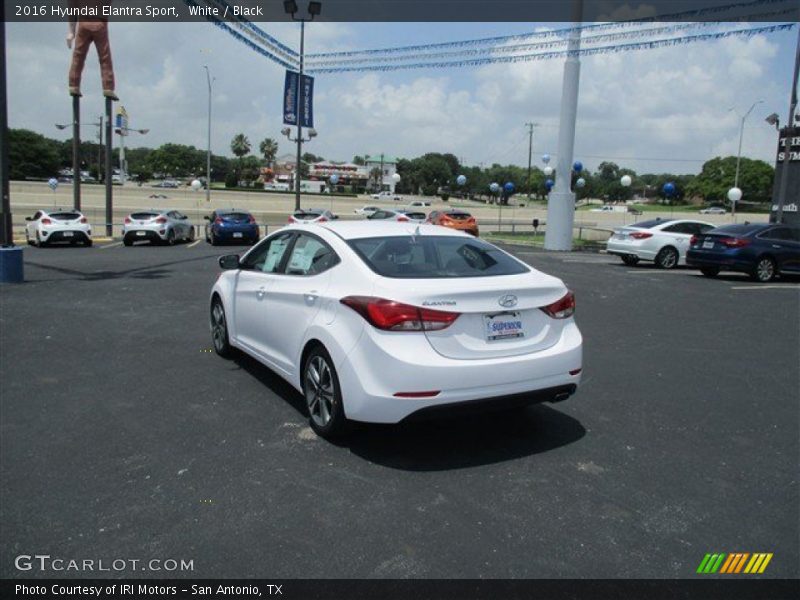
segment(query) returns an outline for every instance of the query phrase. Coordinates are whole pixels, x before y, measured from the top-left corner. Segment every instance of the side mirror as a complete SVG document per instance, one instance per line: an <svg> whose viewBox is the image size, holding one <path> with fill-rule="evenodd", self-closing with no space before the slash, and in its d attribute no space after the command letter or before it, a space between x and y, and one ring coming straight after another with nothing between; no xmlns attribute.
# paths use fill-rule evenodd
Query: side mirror
<svg viewBox="0 0 800 600"><path fill-rule="evenodd" d="M211 221L211 220L210 216L207 215L202 218L207 221Z"/></svg>
<svg viewBox="0 0 800 600"><path fill-rule="evenodd" d="M225 255L219 258L219 263L220 267L224 270L234 270L240 268L240 264L239 255L235 254Z"/></svg>
<svg viewBox="0 0 800 600"><path fill-rule="evenodd" d="M333 215L332 218L334 220L338 220L339 218L339 216L337 215Z"/></svg>
<svg viewBox="0 0 800 600"><path fill-rule="evenodd" d="M33 218L29 216L30 217L25 217L25 220L28 221L33 221Z"/></svg>
<svg viewBox="0 0 800 600"><path fill-rule="evenodd" d="M180 220L187 220L188 218L188 216L184 215L183 214L180 218Z"/></svg>

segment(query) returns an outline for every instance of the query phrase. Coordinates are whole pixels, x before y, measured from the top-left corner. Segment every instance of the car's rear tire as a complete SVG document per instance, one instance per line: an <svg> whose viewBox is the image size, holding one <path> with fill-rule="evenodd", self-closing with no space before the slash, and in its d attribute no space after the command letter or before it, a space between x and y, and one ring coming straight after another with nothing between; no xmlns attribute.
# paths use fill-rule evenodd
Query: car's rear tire
<svg viewBox="0 0 800 600"><path fill-rule="evenodd" d="M302 387L309 415L309 422L311 427L319 436L327 438L339 436L346 432L349 425L344 412L340 387L337 374L331 358L326 349L320 345L311 350L303 363L302 378Z"/></svg>
<svg viewBox="0 0 800 600"><path fill-rule="evenodd" d="M773 280L777 273L777 267L774 259L768 256L763 256L758 258L754 267L750 274L752 279L759 282L766 283Z"/></svg>
<svg viewBox="0 0 800 600"><path fill-rule="evenodd" d="M170 229L167 234L166 241L165 243L170 246L174 246L176 242L176 237L174 229Z"/></svg>
<svg viewBox="0 0 800 600"><path fill-rule="evenodd" d="M666 246L660 250L655 259L655 263L659 268L666 269L672 269L676 267L679 260L679 256L678 252L674 247Z"/></svg>
<svg viewBox="0 0 800 600"><path fill-rule="evenodd" d="M712 278L716 277L720 272L720 267L702 267L700 270L703 275L707 277Z"/></svg>
<svg viewBox="0 0 800 600"><path fill-rule="evenodd" d="M126 236L123 240L123 242L124 246L129 247L133 245L133 241L131 238L127 237Z"/></svg>
<svg viewBox="0 0 800 600"><path fill-rule="evenodd" d="M212 232L210 240L210 244L213 246L217 246L219 243L219 242L214 234Z"/></svg>
<svg viewBox="0 0 800 600"><path fill-rule="evenodd" d="M195 241L195 231L193 225L190 229L190 231L188 237L188 242L190 243Z"/></svg>
<svg viewBox="0 0 800 600"><path fill-rule="evenodd" d="M621 259L624 264L628 266L636 266L639 262L639 257L634 255L629 254L627 255L621 255Z"/></svg>
<svg viewBox="0 0 800 600"><path fill-rule="evenodd" d="M36 237L36 243L35 245L40 248L41 248L45 247L46 243L42 241L41 237L38 231L37 230Z"/></svg>
<svg viewBox="0 0 800 600"><path fill-rule="evenodd" d="M233 353L233 348L230 344L229 340L226 315L222 302L219 297L215 297L211 304L210 315L210 320L213 346L216 353L223 358L230 358Z"/></svg>

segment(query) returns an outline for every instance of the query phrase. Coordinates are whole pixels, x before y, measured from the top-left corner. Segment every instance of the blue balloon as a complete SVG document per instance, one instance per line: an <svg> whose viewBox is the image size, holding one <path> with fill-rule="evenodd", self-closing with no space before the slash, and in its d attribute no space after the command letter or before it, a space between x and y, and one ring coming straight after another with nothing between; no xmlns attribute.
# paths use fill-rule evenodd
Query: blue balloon
<svg viewBox="0 0 800 600"><path fill-rule="evenodd" d="M504 186L504 190L509 194L513 193L515 189L513 182L506 182Z"/></svg>
<svg viewBox="0 0 800 600"><path fill-rule="evenodd" d="M338 174L333 173L335 174L330 175L329 179L331 184L334 185L338 184L339 178Z"/></svg>
<svg viewBox="0 0 800 600"><path fill-rule="evenodd" d="M544 154L542 157L542 161L546 164L550 162L551 158L549 154Z"/></svg>
<svg viewBox="0 0 800 600"><path fill-rule="evenodd" d="M489 187L491 192L493 193L497 193L500 188L499 184L495 182L492 182Z"/></svg>
<svg viewBox="0 0 800 600"><path fill-rule="evenodd" d="M581 162L580 161L576 161L573 166L573 170L577 173L579 173L583 170L583 166Z"/></svg>
<svg viewBox="0 0 800 600"><path fill-rule="evenodd" d="M457 177L456 181L459 186L462 186L466 184L467 178L462 174Z"/></svg>
<svg viewBox="0 0 800 600"><path fill-rule="evenodd" d="M546 179L545 182L545 187L546 187L548 191L552 189L554 185L554 181L551 179Z"/></svg>
<svg viewBox="0 0 800 600"><path fill-rule="evenodd" d="M663 193L667 196L671 196L676 192L676 188L675 184L671 182L666 182L668 183L665 183L662 189Z"/></svg>

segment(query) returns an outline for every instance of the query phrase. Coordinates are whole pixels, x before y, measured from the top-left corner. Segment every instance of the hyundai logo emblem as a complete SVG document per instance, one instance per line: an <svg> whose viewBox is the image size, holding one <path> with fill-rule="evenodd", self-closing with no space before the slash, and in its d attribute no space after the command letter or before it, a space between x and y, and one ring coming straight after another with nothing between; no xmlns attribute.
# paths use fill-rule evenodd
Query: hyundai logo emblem
<svg viewBox="0 0 800 600"><path fill-rule="evenodd" d="M517 305L518 300L516 296L512 294L506 294L498 299L499 305L505 308L509 308L513 307Z"/></svg>

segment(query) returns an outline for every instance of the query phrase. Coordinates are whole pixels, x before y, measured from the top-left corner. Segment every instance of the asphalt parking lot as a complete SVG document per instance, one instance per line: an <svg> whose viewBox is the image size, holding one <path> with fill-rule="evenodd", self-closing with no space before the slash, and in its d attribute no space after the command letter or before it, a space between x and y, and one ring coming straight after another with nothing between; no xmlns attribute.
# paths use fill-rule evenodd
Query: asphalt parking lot
<svg viewBox="0 0 800 600"><path fill-rule="evenodd" d="M394 426L364 426L336 445L315 437L308 426L301 397L268 370L245 356L228 362L213 354L207 322L207 294L218 273L215 256L237 251L205 245L125 248L115 242L90 248L25 249L26 284L1 287L0 520L0 577L31 576L14 569L15 555L41 553L67 558L170 558L194 560L192 577L667 578L692 577L706 552L773 552L765 577L799 577L798 388L800 380L800 286L796 280L760 286L737 274L710 280L686 269L666 272L649 267L627 267L613 257L591 254L550 254L514 248L525 261L564 280L577 293L577 320L585 338L583 386L569 401L513 412ZM158 576L164 573L116 573L120 575Z"/></svg>

